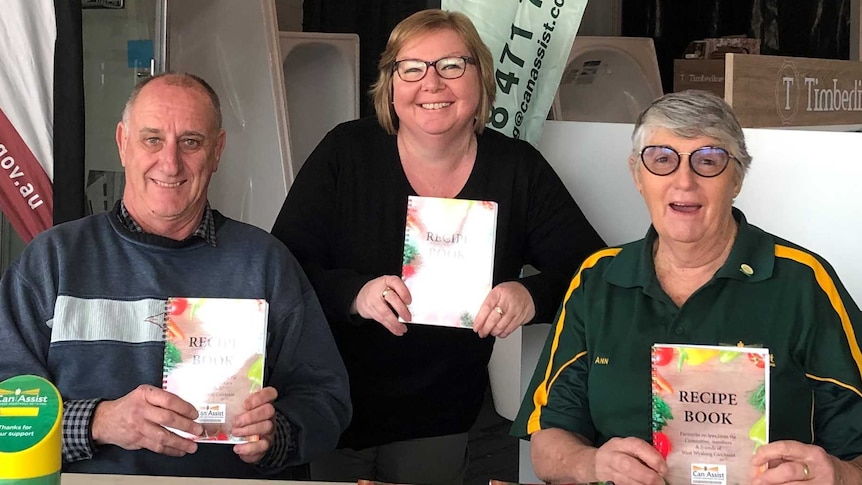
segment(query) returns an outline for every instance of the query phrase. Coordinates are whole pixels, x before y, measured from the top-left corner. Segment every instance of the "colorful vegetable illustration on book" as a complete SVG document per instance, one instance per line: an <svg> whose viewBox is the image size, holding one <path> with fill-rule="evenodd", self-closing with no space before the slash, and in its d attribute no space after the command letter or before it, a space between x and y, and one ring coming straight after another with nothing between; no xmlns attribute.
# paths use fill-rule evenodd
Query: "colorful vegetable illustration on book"
<svg viewBox="0 0 862 485"><path fill-rule="evenodd" d="M682 370L684 364L695 366L700 365L710 360L718 355L720 351L713 349L708 349L686 348L684 347L679 349L679 356L677 368L678 372Z"/></svg>
<svg viewBox="0 0 862 485"><path fill-rule="evenodd" d="M669 383L662 377L658 370L653 370L652 375L653 382L652 405L652 431L653 446L666 458L671 450L671 441L662 431L669 421L674 419L670 407L667 403L661 396L661 394L673 394L673 389Z"/></svg>
<svg viewBox="0 0 862 485"><path fill-rule="evenodd" d="M662 432L668 421L674 418L667 403L659 396L653 394L653 406L652 417L653 431L652 435L653 445L666 459L672 448L671 442L667 435Z"/></svg>
<svg viewBox="0 0 862 485"><path fill-rule="evenodd" d="M239 443L254 441L257 437L239 437L232 434L232 421L244 411L243 403L249 394L263 388L264 358L268 308L267 301L256 299L171 297L167 300L161 317L165 341L163 368L163 388L194 405L198 411L197 422L204 426L203 436L186 436L199 441L222 443ZM182 432L171 430L184 436Z"/></svg>
<svg viewBox="0 0 862 485"><path fill-rule="evenodd" d="M411 239L407 239L405 242L402 267L402 279L406 281L406 280L414 275L417 269L421 264L416 243Z"/></svg>
<svg viewBox="0 0 862 485"><path fill-rule="evenodd" d="M408 306L414 323L464 328L472 328L474 318L491 288L493 272L497 212L495 202L458 199L410 196L407 205L401 275L412 296L412 302Z"/></svg>
<svg viewBox="0 0 862 485"><path fill-rule="evenodd" d="M764 383L751 393L748 400L749 404L760 412L762 416L752 426L749 431L749 437L755 444L754 448L755 452L761 445L767 444L766 404L766 388Z"/></svg>
<svg viewBox="0 0 862 485"><path fill-rule="evenodd" d="M661 374L657 367L662 367L666 366L673 361L674 353L674 349L669 347L662 348L654 348L652 354L652 361L653 365L652 376L653 393L652 396L652 412L653 446L666 458L671 449L671 444L670 440L662 431L668 421L674 419L670 408L661 396L662 393L671 394L674 392L672 387Z"/></svg>

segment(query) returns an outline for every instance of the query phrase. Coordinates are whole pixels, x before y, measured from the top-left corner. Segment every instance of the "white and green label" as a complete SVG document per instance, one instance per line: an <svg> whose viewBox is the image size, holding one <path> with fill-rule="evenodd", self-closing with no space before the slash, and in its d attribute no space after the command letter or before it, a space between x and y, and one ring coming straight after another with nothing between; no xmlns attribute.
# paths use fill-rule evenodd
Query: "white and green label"
<svg viewBox="0 0 862 485"><path fill-rule="evenodd" d="M16 453L31 448L43 440L49 433L57 420L61 406L59 394L47 380L36 376L26 375L11 378L0 383L0 453Z"/></svg>
<svg viewBox="0 0 862 485"><path fill-rule="evenodd" d="M529 0L525 1L475 0L442 0L442 9L462 12L472 19L480 36L490 50L495 62L494 73L497 88L495 102L488 125L512 138L523 139L534 145L538 144L547 115L552 104L588 0Z"/></svg>

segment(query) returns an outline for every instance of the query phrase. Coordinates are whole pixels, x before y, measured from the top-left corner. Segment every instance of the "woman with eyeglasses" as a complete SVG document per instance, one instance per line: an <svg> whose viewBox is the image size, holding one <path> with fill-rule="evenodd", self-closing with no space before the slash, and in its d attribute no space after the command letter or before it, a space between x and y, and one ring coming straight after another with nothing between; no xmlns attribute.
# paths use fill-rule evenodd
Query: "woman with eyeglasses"
<svg viewBox="0 0 862 485"><path fill-rule="evenodd" d="M488 382L487 367L496 337L506 337L522 324L550 321L580 260L604 245L548 163L531 145L486 128L496 90L492 56L466 15L430 9L408 17L394 28L378 65L379 77L371 92L377 117L345 123L329 132L302 167L272 231L287 244L304 267L326 313L349 374L354 416L334 453L312 462L312 479L354 482L360 478L396 483L461 484L467 464L467 433L477 418ZM472 330L409 323L411 295L401 278L408 195L491 201L498 202L493 286L475 316ZM522 268L529 263L541 273L522 277Z"/></svg>
<svg viewBox="0 0 862 485"><path fill-rule="evenodd" d="M816 254L753 226L733 204L751 161L740 124L729 106L720 97L699 90L667 94L652 103L638 118L632 136L633 150L628 162L637 188L645 200L652 223L644 239L594 253L581 266L568 291L513 428L513 434L531 437L532 461L538 476L549 483L609 480L617 484L666 484L667 462L656 448L665 446L653 433L651 407L651 345L663 343L768 347L771 362L752 360L752 365L770 365L769 442L757 448L742 476L725 477L726 483L777 484L858 484L862 482L862 358L860 343L862 315L830 265ZM697 431L720 434L724 428L706 423Z"/></svg>

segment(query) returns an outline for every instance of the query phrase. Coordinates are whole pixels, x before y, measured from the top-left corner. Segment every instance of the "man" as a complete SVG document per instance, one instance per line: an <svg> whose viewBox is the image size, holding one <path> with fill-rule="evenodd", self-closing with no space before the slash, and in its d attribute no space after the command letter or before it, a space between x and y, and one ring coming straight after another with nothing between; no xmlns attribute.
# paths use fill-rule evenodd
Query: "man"
<svg viewBox="0 0 862 485"><path fill-rule="evenodd" d="M36 237L0 281L0 339L5 345L0 357L0 380L18 374L37 374L52 380L64 398L63 435L63 471L242 478L281 474L288 466L304 463L334 448L351 415L346 372L312 288L288 249L266 232L227 218L208 206L207 189L225 144L218 97L206 82L192 75L167 73L148 79L133 90L115 134L127 181L122 199L112 211L58 226ZM250 395L244 402L245 411L234 420L235 436L259 435L261 439L233 446L197 443L166 430L166 426L200 436L202 432L194 406L161 389L164 340L154 336L148 320L169 296L188 296L265 299L270 303L264 388Z"/></svg>

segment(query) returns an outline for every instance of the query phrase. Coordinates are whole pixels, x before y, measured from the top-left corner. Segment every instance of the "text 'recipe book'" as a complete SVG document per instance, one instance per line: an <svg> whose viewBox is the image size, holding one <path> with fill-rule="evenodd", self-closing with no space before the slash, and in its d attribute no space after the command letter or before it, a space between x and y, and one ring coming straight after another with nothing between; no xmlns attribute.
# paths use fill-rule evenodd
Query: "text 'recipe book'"
<svg viewBox="0 0 862 485"><path fill-rule="evenodd" d="M737 346L710 346L655 344L651 351L652 381L652 416L653 446L666 458L669 471L665 478L669 485L733 485L749 483L754 472L750 460L758 447L768 442L769 404L769 379L770 357L768 349Z"/></svg>
<svg viewBox="0 0 862 485"><path fill-rule="evenodd" d="M196 421L204 426L204 434L196 437L172 428L176 433L200 442L236 444L256 440L256 437L237 437L232 434L232 420L244 412L243 401L252 393L262 388L264 375L264 363L268 310L268 302L260 299L202 298L174 297L168 299L165 315L165 346L163 376L163 388L195 406L199 414Z"/></svg>
<svg viewBox="0 0 862 485"><path fill-rule="evenodd" d="M465 328L472 328L474 319L492 286L497 219L497 202L487 201L409 196L406 219L402 277L412 296L412 303L408 306L414 323Z"/></svg>

